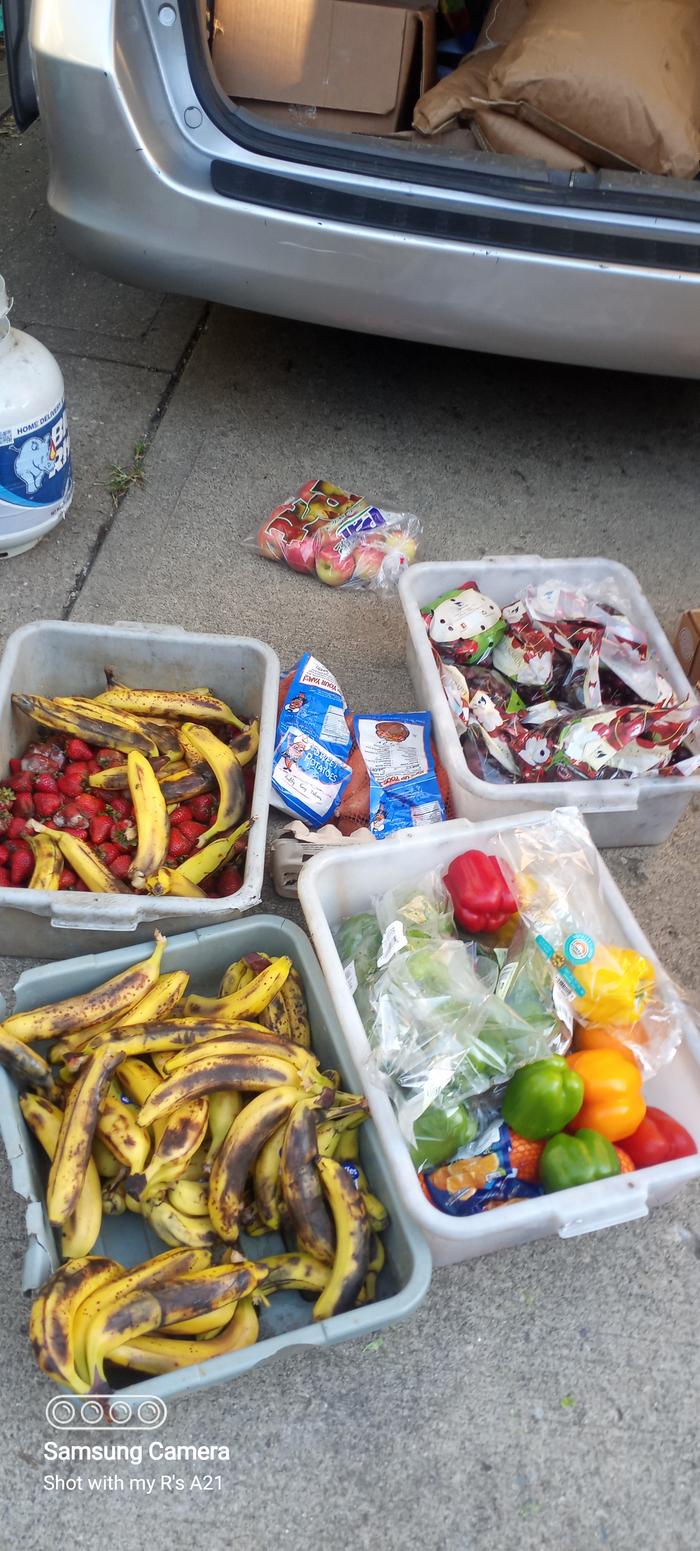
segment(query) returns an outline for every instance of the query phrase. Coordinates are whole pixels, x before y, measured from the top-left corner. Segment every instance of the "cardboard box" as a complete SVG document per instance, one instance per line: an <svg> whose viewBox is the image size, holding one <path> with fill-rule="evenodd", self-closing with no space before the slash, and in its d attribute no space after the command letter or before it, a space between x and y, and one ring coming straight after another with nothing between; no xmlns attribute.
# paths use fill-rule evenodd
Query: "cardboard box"
<svg viewBox="0 0 700 1551"><path fill-rule="evenodd" d="M427 0L405 0L400 4L378 0L264 0L218 0L213 48L213 65L222 89L242 106L274 118L336 131L383 135L410 128L413 107L419 96L433 83L435 66L435 14Z"/></svg>
<svg viewBox="0 0 700 1551"><path fill-rule="evenodd" d="M674 645L677 656L691 684L700 687L700 609L686 611L680 621Z"/></svg>

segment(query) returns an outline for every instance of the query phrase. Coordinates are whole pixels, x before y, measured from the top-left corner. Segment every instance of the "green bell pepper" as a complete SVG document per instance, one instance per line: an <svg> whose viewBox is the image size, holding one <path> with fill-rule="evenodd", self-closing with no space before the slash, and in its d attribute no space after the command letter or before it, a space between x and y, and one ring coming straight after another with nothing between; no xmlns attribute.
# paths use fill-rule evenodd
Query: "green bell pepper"
<svg viewBox="0 0 700 1551"><path fill-rule="evenodd" d="M563 1133L550 1138L543 1149L539 1167L540 1181L548 1193L592 1182L619 1174L621 1169L620 1161L613 1145L606 1137L596 1131L584 1128L572 1135Z"/></svg>
<svg viewBox="0 0 700 1551"><path fill-rule="evenodd" d="M502 1110L504 1120L513 1130L526 1139L536 1141L551 1137L562 1130L574 1117L582 1106L584 1095L584 1084L578 1073L570 1069L563 1057L557 1055L531 1063L519 1069L509 1083L503 1099Z"/></svg>
<svg viewBox="0 0 700 1551"><path fill-rule="evenodd" d="M435 1167L450 1160L460 1148L464 1147L474 1140L478 1130L476 1119L466 1107L459 1103L434 1103L429 1106L413 1124L414 1143L410 1150L415 1169Z"/></svg>

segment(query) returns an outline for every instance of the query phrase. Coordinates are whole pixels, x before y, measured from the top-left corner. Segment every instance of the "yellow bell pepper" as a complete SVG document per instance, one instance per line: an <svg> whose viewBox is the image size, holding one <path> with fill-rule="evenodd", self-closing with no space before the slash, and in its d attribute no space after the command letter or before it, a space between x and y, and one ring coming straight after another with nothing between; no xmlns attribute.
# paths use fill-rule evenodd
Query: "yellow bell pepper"
<svg viewBox="0 0 700 1551"><path fill-rule="evenodd" d="M644 1012L655 983L655 972L652 964L634 950L622 947L600 945L589 963L576 965L574 972L585 993L576 998L575 1011L577 1018L602 1026L628 1028L635 1024Z"/></svg>

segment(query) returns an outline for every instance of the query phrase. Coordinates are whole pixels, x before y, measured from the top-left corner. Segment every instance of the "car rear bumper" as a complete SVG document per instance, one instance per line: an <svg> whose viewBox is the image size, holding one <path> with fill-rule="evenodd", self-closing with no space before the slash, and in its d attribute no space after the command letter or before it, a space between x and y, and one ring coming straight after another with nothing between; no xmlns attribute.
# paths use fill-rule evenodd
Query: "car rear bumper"
<svg viewBox="0 0 700 1551"><path fill-rule="evenodd" d="M49 200L65 241L84 261L133 284L197 295L215 301L333 326L464 348L594 366L690 376L700 375L700 275L683 269L590 260L527 250L527 226L523 227L523 248L411 233L346 219L333 219L217 193L212 184L212 140L205 120L200 141L179 123L158 53L146 44L142 77L125 69L107 0L96 0L89 27L77 0L64 0L61 28L54 21L55 9L35 0L34 62L51 163ZM70 13L83 16L82 36L69 53ZM220 137L219 148L236 164L236 149ZM265 176L264 159L247 156L243 160ZM558 213L549 209L543 219L556 224ZM270 188L282 167L270 167Z"/></svg>

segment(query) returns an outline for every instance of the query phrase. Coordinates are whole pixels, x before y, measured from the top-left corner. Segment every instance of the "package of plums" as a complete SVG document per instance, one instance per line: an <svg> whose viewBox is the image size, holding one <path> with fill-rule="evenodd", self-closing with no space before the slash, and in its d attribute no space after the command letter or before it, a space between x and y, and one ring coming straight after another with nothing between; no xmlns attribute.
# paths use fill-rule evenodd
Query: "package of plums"
<svg viewBox="0 0 700 1551"><path fill-rule="evenodd" d="M297 495L276 508L257 531L243 542L267 559L284 563L293 570L315 576L326 585L336 587L360 587L375 590L395 590L401 574L416 557L421 531L419 519L414 515L387 510L318 478L303 485Z"/></svg>

